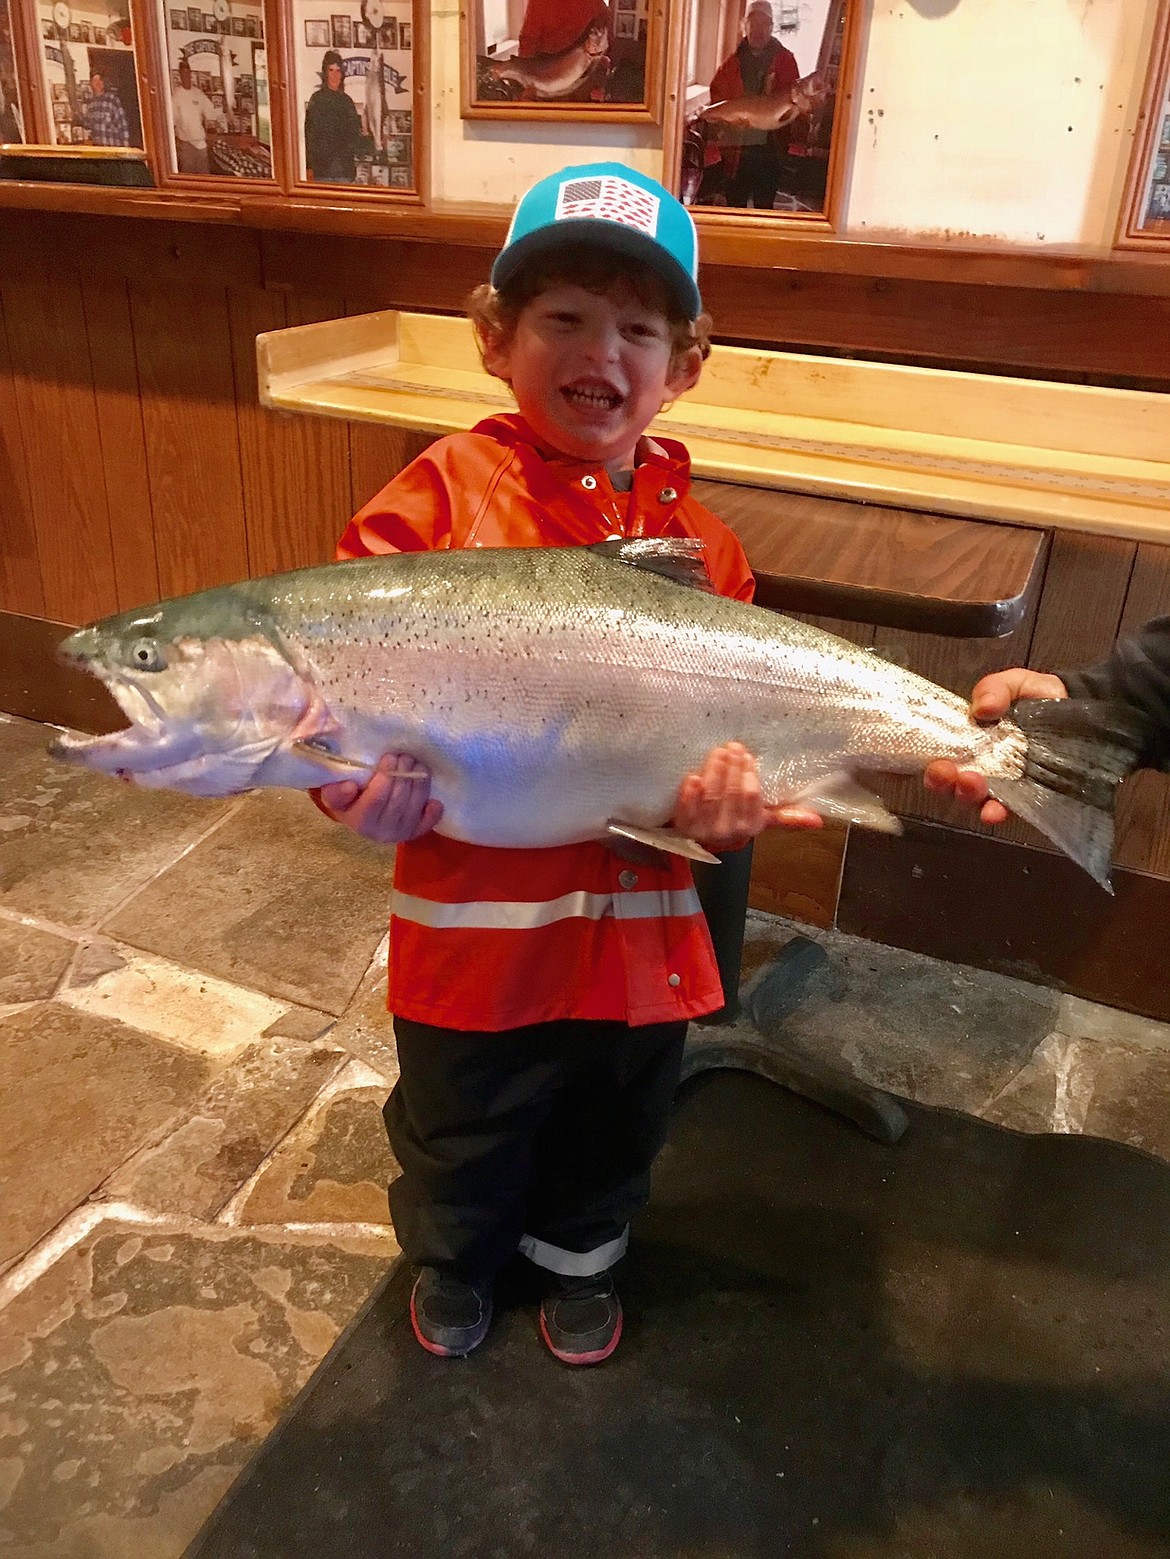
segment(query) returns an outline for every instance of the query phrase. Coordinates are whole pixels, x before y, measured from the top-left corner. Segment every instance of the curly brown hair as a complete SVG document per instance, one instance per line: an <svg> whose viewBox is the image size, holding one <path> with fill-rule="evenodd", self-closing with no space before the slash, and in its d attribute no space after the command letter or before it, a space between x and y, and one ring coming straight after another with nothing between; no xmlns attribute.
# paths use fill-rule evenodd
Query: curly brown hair
<svg viewBox="0 0 1170 1559"><path fill-rule="evenodd" d="M499 291L485 282L469 295L464 307L473 324L482 359L485 343L507 347L524 307L553 286L570 282L600 296L631 291L644 306L660 312L669 324L672 349L671 371L675 370L686 353L697 346L704 362L710 353L711 317L703 312L693 321L689 319L658 272L643 262L593 244L569 244L533 258Z"/></svg>

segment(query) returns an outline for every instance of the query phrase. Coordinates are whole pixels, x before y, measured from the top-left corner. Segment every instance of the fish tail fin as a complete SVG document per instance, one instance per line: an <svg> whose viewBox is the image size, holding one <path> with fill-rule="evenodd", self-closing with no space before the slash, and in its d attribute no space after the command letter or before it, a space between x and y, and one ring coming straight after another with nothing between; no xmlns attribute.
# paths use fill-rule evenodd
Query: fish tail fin
<svg viewBox="0 0 1170 1559"><path fill-rule="evenodd" d="M1087 871L1106 890L1112 892L1109 878L1114 832L1113 812L1118 784L1137 767L1146 738L1140 719L1130 707L1113 700L1028 700L1015 705L1010 716L1026 736L1027 748L1023 773L1017 779L988 778L988 791L1019 817L1035 827Z"/></svg>

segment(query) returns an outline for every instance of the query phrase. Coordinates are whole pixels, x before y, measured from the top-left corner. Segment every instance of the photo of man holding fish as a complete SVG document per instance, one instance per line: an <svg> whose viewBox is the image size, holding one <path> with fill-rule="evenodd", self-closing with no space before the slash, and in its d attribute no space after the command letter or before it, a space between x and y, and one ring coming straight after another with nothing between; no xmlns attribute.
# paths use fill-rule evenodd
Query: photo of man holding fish
<svg viewBox="0 0 1170 1559"><path fill-rule="evenodd" d="M684 203L766 212L817 213L825 211L829 153L848 0L818 0L815 5L796 8L759 0L717 10L695 2L691 12L686 122L683 136L680 183Z"/></svg>
<svg viewBox="0 0 1170 1559"><path fill-rule="evenodd" d="M465 86L464 117L596 117L628 119L653 117L659 84L652 77L658 53L658 29L649 0L507 0L501 5L479 0L465 9Z"/></svg>

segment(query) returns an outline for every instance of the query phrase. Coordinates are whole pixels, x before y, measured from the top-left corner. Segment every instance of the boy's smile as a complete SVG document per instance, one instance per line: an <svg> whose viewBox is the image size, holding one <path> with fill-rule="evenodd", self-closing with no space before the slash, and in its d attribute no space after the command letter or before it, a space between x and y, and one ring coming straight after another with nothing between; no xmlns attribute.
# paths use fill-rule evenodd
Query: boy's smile
<svg viewBox="0 0 1170 1559"><path fill-rule="evenodd" d="M675 360L670 324L659 310L642 302L630 288L599 295L567 281L549 287L523 309L508 344L485 349L487 369L510 382L521 414L541 439L562 454L603 464L612 476L632 467L637 441L658 412L697 380L702 361L697 349Z"/></svg>

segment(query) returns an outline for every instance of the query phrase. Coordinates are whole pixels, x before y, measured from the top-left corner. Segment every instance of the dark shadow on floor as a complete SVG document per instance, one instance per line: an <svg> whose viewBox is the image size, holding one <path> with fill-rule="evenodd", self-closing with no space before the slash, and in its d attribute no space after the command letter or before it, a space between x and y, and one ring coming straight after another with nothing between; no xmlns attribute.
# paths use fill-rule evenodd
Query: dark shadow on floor
<svg viewBox="0 0 1170 1559"><path fill-rule="evenodd" d="M831 1116L751 1075L709 1073L686 1091L620 1282L629 1322L619 1354L601 1369L573 1371L556 1364L538 1343L529 1277L511 1272L502 1287L499 1319L484 1349L464 1362L435 1361L414 1344L404 1313L411 1275L401 1266L335 1351L189 1552L188 1559L358 1559L404 1554L430 1559L602 1556L632 1559L1134 1559L1170 1555L1170 1407L1166 1395L1170 1300L1170 1167L1129 1149L1091 1139L1022 1137L968 1118L912 1107L912 1130L896 1149L883 1148Z"/></svg>

